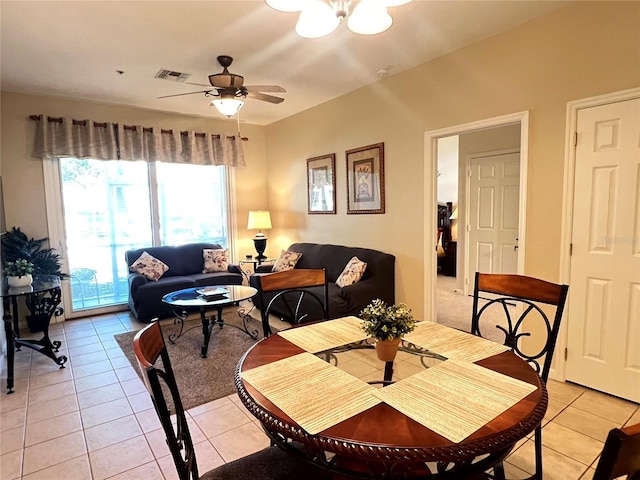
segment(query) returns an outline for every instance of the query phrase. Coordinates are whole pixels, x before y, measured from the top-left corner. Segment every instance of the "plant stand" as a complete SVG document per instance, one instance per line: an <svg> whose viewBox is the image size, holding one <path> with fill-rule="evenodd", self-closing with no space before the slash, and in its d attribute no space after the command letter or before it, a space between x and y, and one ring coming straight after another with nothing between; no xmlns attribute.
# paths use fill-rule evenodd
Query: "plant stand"
<svg viewBox="0 0 640 480"><path fill-rule="evenodd" d="M6 279L2 283L2 294L4 313L3 318L7 343L7 385L8 393L13 393L14 377L14 360L15 350L19 350L23 346L34 350L50 358L63 369L68 357L62 355L58 356L57 353L61 345L61 341L51 341L48 331L50 321L53 315L62 315L62 310L59 306L61 299L60 281L58 276L42 276L46 278L34 278L33 287L29 291L9 289ZM18 325L18 300L19 296L24 296L26 304L30 312L26 317L29 330L33 333L43 332L43 336L40 340L20 337Z"/></svg>

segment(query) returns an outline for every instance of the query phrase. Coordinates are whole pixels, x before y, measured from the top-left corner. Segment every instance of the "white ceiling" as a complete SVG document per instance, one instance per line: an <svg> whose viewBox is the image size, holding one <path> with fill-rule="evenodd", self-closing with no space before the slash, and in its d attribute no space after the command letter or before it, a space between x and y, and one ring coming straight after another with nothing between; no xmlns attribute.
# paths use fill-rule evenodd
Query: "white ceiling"
<svg viewBox="0 0 640 480"><path fill-rule="evenodd" d="M208 75L222 71L215 58L223 53L235 59L230 71L244 76L246 85L279 85L286 88L285 101L278 105L248 99L239 114L243 122L265 125L340 96L379 79L377 71L385 66L391 75L548 13L569 3L565 1L414 1L406 5L390 9L395 24L385 33L368 37L353 34L343 25L330 35L320 39L302 39L293 32L298 14L278 12L268 7L262 0L212 1L0 1L0 87L6 91L63 96L224 119L202 94L160 99L156 97L201 90L194 86L153 78L161 68L193 74L187 81L206 84Z"/></svg>

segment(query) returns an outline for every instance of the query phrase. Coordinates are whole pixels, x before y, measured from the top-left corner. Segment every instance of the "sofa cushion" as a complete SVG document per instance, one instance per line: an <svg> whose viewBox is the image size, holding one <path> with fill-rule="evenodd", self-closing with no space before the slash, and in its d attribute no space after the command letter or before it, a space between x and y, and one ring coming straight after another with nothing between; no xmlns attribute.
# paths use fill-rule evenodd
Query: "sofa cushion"
<svg viewBox="0 0 640 480"><path fill-rule="evenodd" d="M149 254L147 251L144 251L137 260L134 261L130 267L130 271L141 274L150 280L158 281L169 268L165 263Z"/></svg>
<svg viewBox="0 0 640 480"><path fill-rule="evenodd" d="M355 255L347 264L342 272L336 281L336 285L340 287L344 287L358 282L362 277L367 267L367 263L362 261Z"/></svg>
<svg viewBox="0 0 640 480"><path fill-rule="evenodd" d="M229 285L241 285L243 276L233 272L226 271L222 272L216 272L204 274L203 273L195 274L188 276L195 282L195 286Z"/></svg>
<svg viewBox="0 0 640 480"><path fill-rule="evenodd" d="M361 282L373 277L377 279L382 278L389 293L385 301L393 303L394 287L394 268L395 256L375 250L365 248L344 246L328 244L300 243L295 243L289 246L288 250L303 254L295 268L325 268L328 282L335 282L342 272L345 266L354 255L368 264L362 278Z"/></svg>
<svg viewBox="0 0 640 480"><path fill-rule="evenodd" d="M272 269L273 272L278 272L290 270L294 269L302 254L297 252L293 252L286 250L282 250L279 257L276 261Z"/></svg>
<svg viewBox="0 0 640 480"><path fill-rule="evenodd" d="M221 249L221 245L209 243L195 243L178 246L172 246L150 247L132 250L125 252L126 261L129 266L141 255L143 251L147 251L149 254L165 263L170 268L163 277L172 276L183 276L192 274L198 272L202 272L204 263L203 254L203 249Z"/></svg>
<svg viewBox="0 0 640 480"><path fill-rule="evenodd" d="M203 252L204 267L201 273L207 273L220 272L227 271L229 263L228 258L228 249L204 249Z"/></svg>

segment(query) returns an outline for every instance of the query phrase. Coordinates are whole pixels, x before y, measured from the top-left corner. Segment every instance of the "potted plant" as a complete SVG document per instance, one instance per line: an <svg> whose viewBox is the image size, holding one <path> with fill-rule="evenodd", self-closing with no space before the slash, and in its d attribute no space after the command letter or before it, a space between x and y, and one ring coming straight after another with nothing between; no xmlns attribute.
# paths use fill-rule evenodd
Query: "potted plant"
<svg viewBox="0 0 640 480"><path fill-rule="evenodd" d="M7 277L8 283L10 287L22 287L31 285L33 279L31 274L34 270L34 264L25 259L16 259L18 260L5 262L4 272Z"/></svg>
<svg viewBox="0 0 640 480"><path fill-rule="evenodd" d="M2 259L6 275L8 275L6 268L9 262L14 262L20 259L25 259L33 265L32 273L36 275L56 275L62 279L69 275L61 272L61 262L60 255L52 248L46 248L47 238L37 239L28 237L19 227L14 227L2 236Z"/></svg>
<svg viewBox="0 0 640 480"><path fill-rule="evenodd" d="M379 359L385 361L392 361L395 357L399 345L403 336L415 329L415 322L409 308L403 303L388 306L385 302L380 299L375 299L361 311L360 317L363 321L362 326L363 331L372 337L375 341L376 352Z"/></svg>

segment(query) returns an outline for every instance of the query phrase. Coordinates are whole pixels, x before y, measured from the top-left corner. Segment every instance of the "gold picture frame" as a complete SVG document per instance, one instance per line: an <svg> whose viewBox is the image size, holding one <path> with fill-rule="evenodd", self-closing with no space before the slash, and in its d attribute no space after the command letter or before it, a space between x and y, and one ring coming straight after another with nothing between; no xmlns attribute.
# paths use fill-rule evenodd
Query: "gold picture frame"
<svg viewBox="0 0 640 480"><path fill-rule="evenodd" d="M308 187L307 191L308 209L308 214L336 214L336 191L335 168L335 154L333 153L307 159L307 181Z"/></svg>
<svg viewBox="0 0 640 480"><path fill-rule="evenodd" d="M346 151L347 185L347 214L385 214L384 169L384 143L379 143Z"/></svg>

